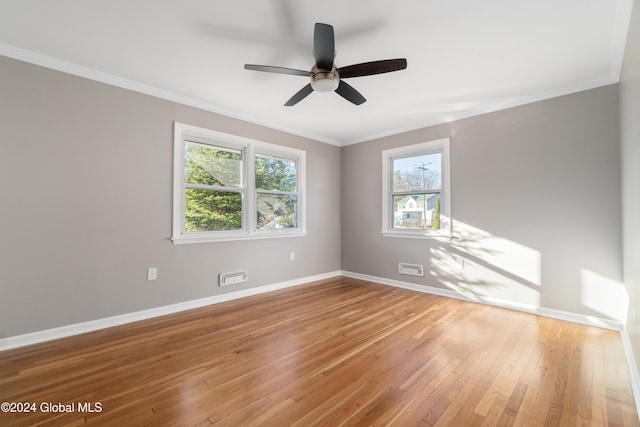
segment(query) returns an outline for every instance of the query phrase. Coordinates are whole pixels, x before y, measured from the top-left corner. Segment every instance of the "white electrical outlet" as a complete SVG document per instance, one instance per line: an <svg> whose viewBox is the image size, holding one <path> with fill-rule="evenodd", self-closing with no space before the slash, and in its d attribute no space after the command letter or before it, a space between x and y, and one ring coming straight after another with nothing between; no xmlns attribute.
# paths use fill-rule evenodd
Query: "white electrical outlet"
<svg viewBox="0 0 640 427"><path fill-rule="evenodd" d="M147 280L149 281L156 280L157 278L157 268L155 267L149 267L147 271Z"/></svg>
<svg viewBox="0 0 640 427"><path fill-rule="evenodd" d="M295 252L291 251L290 254L290 261L295 261Z"/></svg>

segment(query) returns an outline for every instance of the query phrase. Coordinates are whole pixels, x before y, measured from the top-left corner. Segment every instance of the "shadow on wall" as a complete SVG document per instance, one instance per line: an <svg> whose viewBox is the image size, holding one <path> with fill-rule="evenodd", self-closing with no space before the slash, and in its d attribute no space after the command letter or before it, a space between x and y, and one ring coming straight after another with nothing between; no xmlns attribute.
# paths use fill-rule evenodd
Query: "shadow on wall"
<svg viewBox="0 0 640 427"><path fill-rule="evenodd" d="M438 283L464 297L471 300L500 305L508 300L508 305L528 311L535 311L541 307L542 277L542 256L539 251L466 224L456 221L454 224L455 236L451 242L434 241L430 247L431 275ZM622 322L626 321L629 302L629 297L623 283L584 268L580 272L580 301L583 307L592 313L593 317Z"/></svg>

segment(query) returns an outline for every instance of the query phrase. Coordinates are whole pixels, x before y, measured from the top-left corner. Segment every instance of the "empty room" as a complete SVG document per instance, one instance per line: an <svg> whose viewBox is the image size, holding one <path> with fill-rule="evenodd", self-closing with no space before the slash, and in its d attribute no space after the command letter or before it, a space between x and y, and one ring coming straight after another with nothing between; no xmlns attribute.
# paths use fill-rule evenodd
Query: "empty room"
<svg viewBox="0 0 640 427"><path fill-rule="evenodd" d="M640 4L637 0L483 1L250 1L0 0L0 337L0 425L215 426L640 426Z"/></svg>

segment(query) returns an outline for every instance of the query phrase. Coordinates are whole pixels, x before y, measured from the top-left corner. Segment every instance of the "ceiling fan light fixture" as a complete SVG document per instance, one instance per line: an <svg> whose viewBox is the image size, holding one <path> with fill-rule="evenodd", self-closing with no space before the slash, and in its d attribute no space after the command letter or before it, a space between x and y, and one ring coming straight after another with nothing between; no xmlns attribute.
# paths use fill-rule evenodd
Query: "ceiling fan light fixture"
<svg viewBox="0 0 640 427"><path fill-rule="evenodd" d="M408 66L405 58L373 61L339 68L335 65L334 60L336 55L334 31L331 25L320 23L316 23L314 28L313 53L316 62L310 71L274 66L249 64L245 64L244 68L250 70L310 77L310 81L283 105L287 107L295 105L315 91L320 92L334 92L348 101L355 105L360 105L367 101L357 90L340 78L340 74L345 78L366 76L402 70Z"/></svg>
<svg viewBox="0 0 640 427"><path fill-rule="evenodd" d="M314 91L321 92L331 92L336 90L339 84L339 76L337 72L335 67L330 71L320 70L315 67L312 71L311 80L311 86Z"/></svg>

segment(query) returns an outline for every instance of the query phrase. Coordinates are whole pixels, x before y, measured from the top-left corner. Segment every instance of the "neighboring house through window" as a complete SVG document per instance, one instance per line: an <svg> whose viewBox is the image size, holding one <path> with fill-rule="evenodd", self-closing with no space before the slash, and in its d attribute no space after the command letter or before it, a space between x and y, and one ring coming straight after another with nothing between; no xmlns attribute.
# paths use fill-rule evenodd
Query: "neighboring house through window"
<svg viewBox="0 0 640 427"><path fill-rule="evenodd" d="M451 207L449 160L449 138L442 139L383 151L382 157L383 167L383 219L382 232L384 236L401 237L416 237L451 236Z"/></svg>
<svg viewBox="0 0 640 427"><path fill-rule="evenodd" d="M179 123L174 124L174 168L173 243L186 243L305 235L305 151L248 139Z"/></svg>

